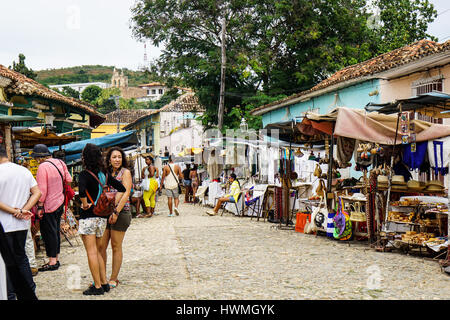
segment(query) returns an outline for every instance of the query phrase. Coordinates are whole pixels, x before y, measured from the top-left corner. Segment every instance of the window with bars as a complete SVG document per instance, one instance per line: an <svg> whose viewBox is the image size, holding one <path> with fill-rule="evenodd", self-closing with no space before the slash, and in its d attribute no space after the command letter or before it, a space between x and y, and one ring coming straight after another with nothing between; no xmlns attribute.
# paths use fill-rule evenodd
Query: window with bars
<svg viewBox="0 0 450 320"><path fill-rule="evenodd" d="M415 96L422 94L429 93L427 92L437 91L442 92L443 90L443 79L441 78L431 78L427 81L418 81L417 83L413 83L412 88L412 95Z"/></svg>

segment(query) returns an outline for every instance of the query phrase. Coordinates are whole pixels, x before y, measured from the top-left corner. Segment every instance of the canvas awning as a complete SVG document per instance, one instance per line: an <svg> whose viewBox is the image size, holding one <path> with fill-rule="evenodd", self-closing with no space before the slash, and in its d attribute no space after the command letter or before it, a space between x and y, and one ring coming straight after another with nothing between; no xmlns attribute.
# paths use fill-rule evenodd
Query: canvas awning
<svg viewBox="0 0 450 320"><path fill-rule="evenodd" d="M401 99L388 103L380 104L370 103L366 105L365 109L370 112L376 111L377 113L390 114L397 113L401 111L413 111L418 112L424 115L436 118L450 118L450 95L440 92L434 91L427 93L418 95L418 96L406 99Z"/></svg>
<svg viewBox="0 0 450 320"><path fill-rule="evenodd" d="M375 112L369 112L359 109L353 109L345 107L339 107L329 113L324 115L308 112L301 123L291 122L280 123L266 126L266 128L281 128L280 138L288 142L292 134L295 142L308 142L317 140L318 133L322 134L323 140L330 136L332 126L334 125L334 135L387 145L401 144L401 134L397 133L397 139L394 144L397 122L397 115L392 115L382 114ZM416 142L426 141L448 136L450 135L450 125L434 124L428 122L417 120L411 120L415 124Z"/></svg>
<svg viewBox="0 0 450 320"><path fill-rule="evenodd" d="M397 123L397 115L387 115L374 112L368 113L364 110L339 107L328 114L323 116L315 114L306 114L305 118L313 122L330 121L335 122L334 135L339 136L388 145L401 144L401 134L397 133L397 139L394 143L396 133ZM435 124L419 120L410 121L415 124L416 142L426 141L443 137L450 135L450 126L447 125Z"/></svg>
<svg viewBox="0 0 450 320"><path fill-rule="evenodd" d="M81 153L84 147L89 143L97 145L101 148L105 148L115 146L119 146L123 148L129 147L138 144L138 140L135 130L129 131L108 135L102 137L84 140L74 142L61 146L61 150L65 150L66 154L66 163L77 161L81 158ZM51 147L48 151L53 152L59 150L59 147Z"/></svg>
<svg viewBox="0 0 450 320"><path fill-rule="evenodd" d="M58 134L48 129L40 127L13 127L12 131L15 140L20 140L21 147L30 148L37 144L45 144L48 146L52 146L60 144L65 144L69 142L73 141L77 139L77 137L72 135Z"/></svg>

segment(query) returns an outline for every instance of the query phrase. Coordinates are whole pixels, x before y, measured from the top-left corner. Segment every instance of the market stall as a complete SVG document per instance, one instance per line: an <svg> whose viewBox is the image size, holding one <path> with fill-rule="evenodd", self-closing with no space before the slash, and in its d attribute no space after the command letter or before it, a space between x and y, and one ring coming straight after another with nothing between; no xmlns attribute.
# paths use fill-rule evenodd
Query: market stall
<svg viewBox="0 0 450 320"><path fill-rule="evenodd" d="M329 163L327 178L326 193L322 195L329 200L327 207L329 212L338 211L348 220L353 221L353 234L358 237L366 236L371 244L379 240L381 228L386 225L387 214L383 214L385 205L390 197L390 192L403 195L407 192L414 191L413 195L422 195L426 193L433 195L441 195L446 191L442 188L430 188L422 190L411 190L402 186L392 188L389 177L400 175L399 167L403 164L403 157L405 142L411 142L398 133L398 117L394 115L386 115L345 108L338 108L326 115L319 115L308 112L302 122L295 124L298 130L296 139L297 143L304 141L308 142L319 138L331 141L331 149L327 152ZM412 136L415 143L427 143L450 135L450 126L441 125L412 119L399 128L413 128ZM356 184L345 186L333 184L333 170L337 167L341 169L349 166L350 162L356 164L355 169L363 172L362 180ZM326 231L325 219L323 215L319 221L313 219L313 223L320 224L322 231ZM377 176L386 177L387 182L386 187L377 185ZM356 192L363 194L360 199L351 199ZM314 211L320 211L312 204L311 220ZM421 179L428 183L432 183L434 179ZM391 163L394 158L400 158L395 163ZM335 148L337 160L332 153ZM416 151L413 144L414 157ZM409 171L409 167L404 170ZM321 228L312 228L317 230Z"/></svg>

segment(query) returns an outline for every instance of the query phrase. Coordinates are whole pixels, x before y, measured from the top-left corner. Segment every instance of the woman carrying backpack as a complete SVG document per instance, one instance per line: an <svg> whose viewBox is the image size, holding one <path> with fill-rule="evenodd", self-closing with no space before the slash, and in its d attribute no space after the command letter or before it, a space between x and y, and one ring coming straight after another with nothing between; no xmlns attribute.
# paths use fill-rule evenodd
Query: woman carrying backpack
<svg viewBox="0 0 450 320"><path fill-rule="evenodd" d="M116 209L110 216L102 216L95 210L97 202L102 194L103 190L102 185L110 186L118 191L118 196L116 199L120 198L126 190L122 183L115 179L110 174L106 174L102 154L100 148L92 144L87 144L82 152L83 171L79 174L79 195L82 202L79 223L79 232L86 250L89 266L94 282L88 289L83 292L84 295L102 295L110 290L105 271L105 262L102 257L100 251L101 240L108 221L112 225L117 221L118 215Z"/></svg>

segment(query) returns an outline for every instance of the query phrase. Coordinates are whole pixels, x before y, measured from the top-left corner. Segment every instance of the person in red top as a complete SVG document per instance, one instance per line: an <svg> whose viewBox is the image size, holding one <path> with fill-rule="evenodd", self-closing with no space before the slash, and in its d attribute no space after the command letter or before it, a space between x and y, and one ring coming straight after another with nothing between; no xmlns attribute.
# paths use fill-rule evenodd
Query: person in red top
<svg viewBox="0 0 450 320"><path fill-rule="evenodd" d="M39 164L36 176L37 183L42 194L38 202L37 216L41 219L40 224L40 229L46 250L46 254L50 261L37 270L41 271L50 271L57 270L60 265L59 259L60 247L60 222L64 207L64 183L71 184L72 178L69 173L66 164L61 160L52 158L47 146L42 144L39 144L34 147L32 155Z"/></svg>

